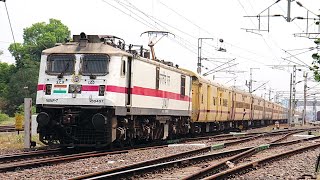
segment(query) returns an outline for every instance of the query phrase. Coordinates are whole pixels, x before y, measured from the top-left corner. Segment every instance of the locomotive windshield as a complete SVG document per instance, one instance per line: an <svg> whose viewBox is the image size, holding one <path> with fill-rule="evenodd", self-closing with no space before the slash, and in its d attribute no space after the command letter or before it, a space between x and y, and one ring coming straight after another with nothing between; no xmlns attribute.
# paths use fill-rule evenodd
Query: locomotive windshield
<svg viewBox="0 0 320 180"><path fill-rule="evenodd" d="M92 55L85 55L83 56L82 67L82 74L85 75L106 75L108 72L108 63L110 59L108 55L99 55L96 54Z"/></svg>
<svg viewBox="0 0 320 180"><path fill-rule="evenodd" d="M69 55L56 54L52 55L49 55L47 61L47 73L50 74L71 74L74 72L75 56L73 55Z"/></svg>

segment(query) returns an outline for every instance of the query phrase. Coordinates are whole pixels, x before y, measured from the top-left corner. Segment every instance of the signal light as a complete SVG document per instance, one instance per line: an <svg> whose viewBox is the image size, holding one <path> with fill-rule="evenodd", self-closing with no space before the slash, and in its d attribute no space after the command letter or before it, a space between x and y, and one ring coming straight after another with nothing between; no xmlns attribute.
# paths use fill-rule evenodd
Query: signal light
<svg viewBox="0 0 320 180"><path fill-rule="evenodd" d="M105 85L100 85L99 88L99 96L104 96L105 89Z"/></svg>
<svg viewBox="0 0 320 180"><path fill-rule="evenodd" d="M72 84L69 85L68 93L79 93L80 95L81 91L82 85Z"/></svg>
<svg viewBox="0 0 320 180"><path fill-rule="evenodd" d="M51 95L52 88L52 84L46 84L45 94L47 95Z"/></svg>

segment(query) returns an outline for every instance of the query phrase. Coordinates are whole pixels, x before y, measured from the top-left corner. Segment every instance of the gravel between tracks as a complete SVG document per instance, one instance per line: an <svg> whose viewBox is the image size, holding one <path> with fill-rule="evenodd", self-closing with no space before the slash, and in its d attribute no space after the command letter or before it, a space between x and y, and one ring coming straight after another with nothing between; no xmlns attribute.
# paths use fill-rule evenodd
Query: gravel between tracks
<svg viewBox="0 0 320 180"><path fill-rule="evenodd" d="M218 159L207 162L198 163L194 165L188 167L180 168L171 168L162 172L156 173L148 173L141 177L138 178L141 179L182 179L182 178L192 174L200 170L216 163L225 159L227 158L221 158L223 159ZM209 153L215 153L224 151L229 150L238 149L242 147L247 147L252 146L269 143L269 142L279 138L283 136L284 135L279 135L275 136L264 137L256 139L250 141L227 147L223 149L216 150Z"/></svg>
<svg viewBox="0 0 320 180"><path fill-rule="evenodd" d="M320 148L310 152L310 154L304 152L303 155L296 155L301 159L297 160L294 157L284 162L275 162L268 168L262 168L256 171L251 172L235 178L233 179L239 179L243 180L252 179L295 179L305 174L309 174L314 175L313 170L314 172L315 166L315 161L320 152ZM162 172L156 173L148 173L138 179L171 179L169 180L177 179L181 179L190 175L200 170L209 166L217 163L228 158L223 158L221 159L213 160L209 162L204 162L193 165L188 167L180 168L172 168ZM303 142L299 144L295 144L286 146L277 147L263 151L250 157L244 159L237 163L236 166L269 156L278 153L294 149L314 143L315 142ZM295 172L289 173L286 170L293 166ZM279 163L285 164L286 169L279 168ZM306 162L304 162L304 156L306 156ZM299 161L297 165L295 161Z"/></svg>
<svg viewBox="0 0 320 180"><path fill-rule="evenodd" d="M252 179L263 180L286 179L296 179L300 177L305 174L313 175L315 178L315 164L320 152L320 148L315 149L307 151L287 158L288 159L283 159L279 161L272 162L265 166L259 167L255 170L234 178L232 179L243 180Z"/></svg>

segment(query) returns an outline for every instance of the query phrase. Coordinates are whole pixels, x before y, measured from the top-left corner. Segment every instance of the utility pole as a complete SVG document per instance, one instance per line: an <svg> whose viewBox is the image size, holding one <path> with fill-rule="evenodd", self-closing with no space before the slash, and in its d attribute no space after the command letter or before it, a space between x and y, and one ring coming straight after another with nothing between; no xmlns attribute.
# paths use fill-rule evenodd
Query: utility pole
<svg viewBox="0 0 320 180"><path fill-rule="evenodd" d="M305 72L304 73L304 107L303 111L302 124L305 125L306 123L306 99L307 85L307 74L309 73Z"/></svg>
<svg viewBox="0 0 320 180"><path fill-rule="evenodd" d="M275 98L275 102L278 103L279 103L279 92L276 92Z"/></svg>
<svg viewBox="0 0 320 180"><path fill-rule="evenodd" d="M250 68L250 75L249 88L249 93L253 92L252 91L252 68Z"/></svg>
<svg viewBox="0 0 320 180"><path fill-rule="evenodd" d="M269 101L271 101L271 88L269 88Z"/></svg>
<svg viewBox="0 0 320 180"><path fill-rule="evenodd" d="M291 1L293 0L288 0L288 4L287 13L287 19L286 17L287 22L291 22Z"/></svg>
<svg viewBox="0 0 320 180"><path fill-rule="evenodd" d="M313 108L313 120L316 121L317 120L317 116L316 118L317 115L317 113L316 104L317 104L316 97L314 97Z"/></svg>
<svg viewBox="0 0 320 180"><path fill-rule="evenodd" d="M252 87L253 82L252 75L252 70L255 69L261 69L259 68L250 68L250 77L249 84L245 84L249 87L249 93L252 93L253 90L252 89L253 85Z"/></svg>
<svg viewBox="0 0 320 180"><path fill-rule="evenodd" d="M201 75L201 71L202 63L201 64L202 58L202 40L205 39L209 39L213 40L213 38L198 38L198 58L197 69L197 73Z"/></svg>
<svg viewBox="0 0 320 180"><path fill-rule="evenodd" d="M295 89L296 83L296 65L293 66L292 82L292 96L291 111L291 121L293 121L293 118L295 114L296 103L295 99L296 93L296 87Z"/></svg>
<svg viewBox="0 0 320 180"><path fill-rule="evenodd" d="M290 81L290 96L289 100L288 115L288 123L290 126L291 122L292 108L292 74L291 72Z"/></svg>

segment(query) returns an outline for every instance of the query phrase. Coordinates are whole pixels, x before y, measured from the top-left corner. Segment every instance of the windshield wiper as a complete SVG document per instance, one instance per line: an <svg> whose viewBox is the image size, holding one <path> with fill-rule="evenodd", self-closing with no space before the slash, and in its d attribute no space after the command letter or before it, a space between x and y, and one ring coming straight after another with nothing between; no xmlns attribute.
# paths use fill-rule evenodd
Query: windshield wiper
<svg viewBox="0 0 320 180"><path fill-rule="evenodd" d="M69 62L68 62L65 67L65 68L58 76L58 78L63 78L63 76L68 69L69 67Z"/></svg>
<svg viewBox="0 0 320 180"><path fill-rule="evenodd" d="M88 60L85 66L87 70L88 73L90 73L90 79L96 79L96 76L94 75L93 74L90 70L89 72L88 62Z"/></svg>

